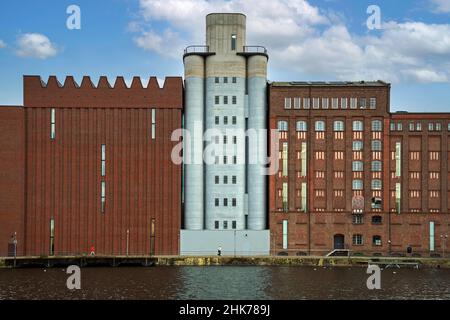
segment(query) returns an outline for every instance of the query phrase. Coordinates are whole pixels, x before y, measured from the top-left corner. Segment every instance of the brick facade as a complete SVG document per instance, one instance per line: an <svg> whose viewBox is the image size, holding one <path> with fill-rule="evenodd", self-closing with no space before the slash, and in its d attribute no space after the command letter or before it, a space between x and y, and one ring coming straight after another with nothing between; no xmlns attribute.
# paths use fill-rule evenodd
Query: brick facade
<svg viewBox="0 0 450 320"><path fill-rule="evenodd" d="M411 246L414 252L424 255L440 253L441 247L440 235L449 234L450 215L448 210L449 194L448 184L449 176L448 159L450 114L426 114L390 113L390 85L382 82L361 82L357 83L272 83L269 88L270 129L279 129L279 146L280 172L269 178L269 217L271 232L271 246L274 254L287 253L291 255L302 254L325 254L340 246L353 252L386 254L390 253L404 253L407 247ZM396 164L395 157L396 142L401 142L401 175L394 178ZM401 181L400 213L396 209L396 184ZM415 119L422 124L422 131L409 131L409 123ZM430 250L430 222L434 222L434 250ZM419 160L408 160L410 147L420 153ZM391 131L392 122L403 122L403 131ZM428 131L429 122L441 123L440 131ZM410 197L418 189L425 195L418 201ZM418 171L421 175L417 181L409 179L410 173ZM324 127L316 128L316 122L324 121ZM355 121L362 121L362 127L353 127ZM286 156L286 148L288 156L283 170L283 160ZM303 120L306 128L296 124ZM302 150L306 146L306 163ZM351 98L355 99L356 105L351 105ZM336 120L343 123L335 125Z"/></svg>

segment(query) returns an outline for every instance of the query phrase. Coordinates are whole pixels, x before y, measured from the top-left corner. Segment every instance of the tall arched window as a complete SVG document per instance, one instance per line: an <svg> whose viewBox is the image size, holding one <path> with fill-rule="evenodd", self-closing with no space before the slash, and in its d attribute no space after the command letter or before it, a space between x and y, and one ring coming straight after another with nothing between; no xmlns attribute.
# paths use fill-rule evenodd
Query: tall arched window
<svg viewBox="0 0 450 320"><path fill-rule="evenodd" d="M297 121L296 126L297 133L298 132L306 132L307 130L307 125L306 121Z"/></svg>
<svg viewBox="0 0 450 320"><path fill-rule="evenodd" d="M288 130L288 122L283 120L282 121L278 121L278 131L283 132L287 132Z"/></svg>
<svg viewBox="0 0 450 320"><path fill-rule="evenodd" d="M363 122L358 120L357 121L353 121L353 131L363 131Z"/></svg>
<svg viewBox="0 0 450 320"><path fill-rule="evenodd" d="M325 122L323 121L316 121L315 126L315 131L318 132L324 132L325 130Z"/></svg>
<svg viewBox="0 0 450 320"><path fill-rule="evenodd" d="M382 121L378 120L374 120L373 122L372 120L372 131L377 132L378 132L382 131L383 127Z"/></svg>
<svg viewBox="0 0 450 320"><path fill-rule="evenodd" d="M345 129L344 122L339 120L338 121L334 121L334 123L333 127L335 132L343 132Z"/></svg>

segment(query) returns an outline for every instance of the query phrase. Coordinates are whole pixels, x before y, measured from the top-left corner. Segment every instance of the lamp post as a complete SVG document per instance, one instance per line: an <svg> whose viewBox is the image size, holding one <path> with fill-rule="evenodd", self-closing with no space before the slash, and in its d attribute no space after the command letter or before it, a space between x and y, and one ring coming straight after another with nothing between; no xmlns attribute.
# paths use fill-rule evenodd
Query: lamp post
<svg viewBox="0 0 450 320"><path fill-rule="evenodd" d="M441 235L440 237L442 242L442 257L445 258L445 254L446 244L448 237L448 236L446 233L445 235Z"/></svg>
<svg viewBox="0 0 450 320"><path fill-rule="evenodd" d="M388 253L390 257L391 255L391 240L388 240L388 247L389 253Z"/></svg>

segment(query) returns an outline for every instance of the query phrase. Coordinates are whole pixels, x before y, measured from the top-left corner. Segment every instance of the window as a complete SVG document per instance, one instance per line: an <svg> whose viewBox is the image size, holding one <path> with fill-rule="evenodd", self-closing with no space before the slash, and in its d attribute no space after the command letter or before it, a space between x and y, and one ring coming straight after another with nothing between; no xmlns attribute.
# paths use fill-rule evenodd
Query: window
<svg viewBox="0 0 450 320"><path fill-rule="evenodd" d="M310 98L304 98L303 101L303 108L306 109L310 109Z"/></svg>
<svg viewBox="0 0 450 320"><path fill-rule="evenodd" d="M382 151L382 142L379 140L373 140L372 143L372 151Z"/></svg>
<svg viewBox="0 0 450 320"><path fill-rule="evenodd" d="M223 136L223 143L226 145L228 142L228 136L224 135L226 136Z"/></svg>
<svg viewBox="0 0 450 320"><path fill-rule="evenodd" d="M219 119L221 118L218 116L216 116L215 119L215 124L218 125L219 125L220 121Z"/></svg>
<svg viewBox="0 0 450 320"><path fill-rule="evenodd" d="M353 173L354 172L362 172L363 170L363 162L361 161L353 161L352 166Z"/></svg>
<svg viewBox="0 0 450 320"><path fill-rule="evenodd" d="M152 109L152 129L151 127L152 133L151 131L152 136L152 140L155 140L156 138L156 109Z"/></svg>
<svg viewBox="0 0 450 320"><path fill-rule="evenodd" d="M352 223L358 225L363 224L364 222L364 216L361 214L356 214L352 215Z"/></svg>
<svg viewBox="0 0 450 320"><path fill-rule="evenodd" d="M232 104L235 105L237 104L237 98L238 97L234 96L232 98Z"/></svg>
<svg viewBox="0 0 450 320"><path fill-rule="evenodd" d="M56 137L56 109L52 108L51 111L51 120L50 118L51 129L50 127L51 131L50 136L51 140L54 140Z"/></svg>
<svg viewBox="0 0 450 320"><path fill-rule="evenodd" d="M232 34L231 37L231 50L234 51L236 50L237 35L236 34Z"/></svg>
<svg viewBox="0 0 450 320"><path fill-rule="evenodd" d="M228 125L228 116L224 116L224 125Z"/></svg>
<svg viewBox="0 0 450 320"><path fill-rule="evenodd" d="M297 133L298 132L306 132L307 130L307 125L306 121L297 121L296 126Z"/></svg>
<svg viewBox="0 0 450 320"><path fill-rule="evenodd" d="M370 98L370 109L376 109L377 105L377 99L375 98Z"/></svg>
<svg viewBox="0 0 450 320"><path fill-rule="evenodd" d="M414 122L410 122L409 125L409 131L415 131L415 126Z"/></svg>
<svg viewBox="0 0 450 320"><path fill-rule="evenodd" d="M223 221L223 226L224 230L227 230L228 228L228 221Z"/></svg>
<svg viewBox="0 0 450 320"><path fill-rule="evenodd" d="M237 121L237 117L235 116L233 116L232 119L232 124L235 125L236 125Z"/></svg>
<svg viewBox="0 0 450 320"><path fill-rule="evenodd" d="M401 175L401 155L402 151L401 142L396 142L395 147L395 160L396 166L395 173L395 177L400 177Z"/></svg>
<svg viewBox="0 0 450 320"><path fill-rule="evenodd" d="M237 177L236 176L232 176L232 184L236 184L237 182Z"/></svg>
<svg viewBox="0 0 450 320"><path fill-rule="evenodd" d="M308 211L307 210L307 186L306 182L303 182L301 185L301 210L304 212Z"/></svg>
<svg viewBox="0 0 450 320"><path fill-rule="evenodd" d="M217 198L215 198L215 207L219 207L219 199Z"/></svg>
<svg viewBox="0 0 450 320"><path fill-rule="evenodd" d="M224 84L227 84L228 82L228 77L224 77L223 81L224 79Z"/></svg>
<svg viewBox="0 0 450 320"><path fill-rule="evenodd" d="M233 156L233 164L237 164L237 156Z"/></svg>
<svg viewBox="0 0 450 320"><path fill-rule="evenodd" d="M441 131L442 130L442 126L441 123L436 123L436 131Z"/></svg>
<svg viewBox="0 0 450 320"><path fill-rule="evenodd" d="M102 144L101 147L101 176L104 177L106 176L106 145Z"/></svg>
<svg viewBox="0 0 450 320"><path fill-rule="evenodd" d="M353 190L363 190L363 181L361 180L353 180L352 185Z"/></svg>
<svg viewBox="0 0 450 320"><path fill-rule="evenodd" d="M366 104L366 98L361 98L359 101L360 109L366 109L367 105Z"/></svg>
<svg viewBox="0 0 450 320"><path fill-rule="evenodd" d="M55 238L55 221L52 217L50 220L50 251L49 255L52 256L55 254L54 240Z"/></svg>
<svg viewBox="0 0 450 320"><path fill-rule="evenodd" d="M372 224L378 225L382 224L382 217L377 215L373 216L372 217Z"/></svg>
<svg viewBox="0 0 450 320"><path fill-rule="evenodd" d="M353 109L357 109L357 103L358 99L356 98L350 98L350 108Z"/></svg>
<svg viewBox="0 0 450 320"><path fill-rule="evenodd" d="M363 130L363 122L358 120L359 121L353 121L353 131L358 132L364 131Z"/></svg>
<svg viewBox="0 0 450 320"><path fill-rule="evenodd" d="M428 131L434 131L434 123L429 123L428 126Z"/></svg>
<svg viewBox="0 0 450 320"><path fill-rule="evenodd" d="M232 201L232 206L235 207L237 206L237 202L236 198L233 198Z"/></svg>
<svg viewBox="0 0 450 320"><path fill-rule="evenodd" d="M352 150L355 151L362 151L363 149L363 141L353 141L352 146Z"/></svg>
<svg viewBox="0 0 450 320"><path fill-rule="evenodd" d="M219 176L215 176L215 184L219 184L220 183L220 179Z"/></svg>
<svg viewBox="0 0 450 320"><path fill-rule="evenodd" d="M219 229L219 221L215 221L215 228L216 230Z"/></svg>
<svg viewBox="0 0 450 320"><path fill-rule="evenodd" d="M283 188L282 191L283 211L285 212L288 212L288 183L284 182L282 188Z"/></svg>
<svg viewBox="0 0 450 320"><path fill-rule="evenodd" d="M323 121L316 121L315 126L315 131L318 132L324 132L325 130L325 122Z"/></svg>
<svg viewBox="0 0 450 320"><path fill-rule="evenodd" d="M286 121L278 121L278 131L283 132L287 132L288 130L288 122Z"/></svg>
<svg viewBox="0 0 450 320"><path fill-rule="evenodd" d="M291 98L285 98L284 107L286 109L291 109Z"/></svg>
<svg viewBox="0 0 450 320"><path fill-rule="evenodd" d="M342 121L334 121L334 125L333 125L335 133L336 132L343 132L345 129L344 122Z"/></svg>
<svg viewBox="0 0 450 320"><path fill-rule="evenodd" d="M282 227L282 236L283 240L282 241L282 246L284 250L288 249L288 220L283 220Z"/></svg>
<svg viewBox="0 0 450 320"><path fill-rule="evenodd" d="M232 77L232 83L235 84L237 83L237 78L236 77Z"/></svg>
<svg viewBox="0 0 450 320"><path fill-rule="evenodd" d="M395 188L395 204L396 208L395 208L397 213L400 214L401 212L401 185L400 183L396 183Z"/></svg>
<svg viewBox="0 0 450 320"><path fill-rule="evenodd" d="M332 109L338 109L339 107L339 99L337 98L332 98Z"/></svg>
<svg viewBox="0 0 450 320"><path fill-rule="evenodd" d="M372 131L377 132L381 132L383 127L382 123L383 122L379 120L375 120L373 121L372 122Z"/></svg>
<svg viewBox="0 0 450 320"><path fill-rule="evenodd" d="M372 209L382 209L382 199L377 197L373 197L375 198L372 198L372 202L371 205Z"/></svg>
<svg viewBox="0 0 450 320"><path fill-rule="evenodd" d="M228 206L228 200L229 199L225 198L223 200L223 206L226 207Z"/></svg>
<svg viewBox="0 0 450 320"><path fill-rule="evenodd" d="M396 126L394 122L391 122L390 125L390 131L395 131L396 130Z"/></svg>
<svg viewBox="0 0 450 320"><path fill-rule="evenodd" d="M237 144L237 136L233 136L233 144Z"/></svg>
<svg viewBox="0 0 450 320"><path fill-rule="evenodd" d="M381 246L382 244L381 236L377 235L374 235L373 238L373 242L372 242L374 246Z"/></svg>
<svg viewBox="0 0 450 320"><path fill-rule="evenodd" d="M223 99L224 97L224 104L227 105L228 103L228 96L224 96Z"/></svg>
<svg viewBox="0 0 450 320"><path fill-rule="evenodd" d="M223 182L225 185L228 184L228 176L224 176L223 178Z"/></svg>
<svg viewBox="0 0 450 320"><path fill-rule="evenodd" d="M313 98L313 109L319 109L320 99L318 98Z"/></svg>
<svg viewBox="0 0 450 320"><path fill-rule="evenodd" d="M282 146L282 175L283 177L287 177L288 175L288 143L286 142L284 142Z"/></svg>
<svg viewBox="0 0 450 320"><path fill-rule="evenodd" d="M416 125L416 130L418 131L422 131L422 125L419 121Z"/></svg>
<svg viewBox="0 0 450 320"><path fill-rule="evenodd" d="M382 181L380 180L372 180L371 187L372 185L372 190L382 190Z"/></svg>
<svg viewBox="0 0 450 320"><path fill-rule="evenodd" d="M348 99L346 98L341 98L341 109L347 109L347 105Z"/></svg>
<svg viewBox="0 0 450 320"><path fill-rule="evenodd" d="M223 159L223 164L226 165L228 161L226 160L228 160L227 156L224 156Z"/></svg>
<svg viewBox="0 0 450 320"><path fill-rule="evenodd" d="M322 109L328 109L329 107L329 99L327 98L322 98Z"/></svg>
<svg viewBox="0 0 450 320"><path fill-rule="evenodd" d="M104 213L106 208L106 183L107 182L103 181L101 183L101 212Z"/></svg>
<svg viewBox="0 0 450 320"><path fill-rule="evenodd" d="M294 109L300 109L301 107L301 98L294 98Z"/></svg>
<svg viewBox="0 0 450 320"><path fill-rule="evenodd" d="M232 229L236 229L237 227L236 221L232 221Z"/></svg>
<svg viewBox="0 0 450 320"><path fill-rule="evenodd" d="M372 171L375 172L381 172L382 170L382 162L380 161L373 161L372 164Z"/></svg>
<svg viewBox="0 0 450 320"><path fill-rule="evenodd" d="M401 122L397 123L397 131L403 131L403 126Z"/></svg>
<svg viewBox="0 0 450 320"><path fill-rule="evenodd" d="M219 77L215 77L215 83L218 84L219 82Z"/></svg>
<svg viewBox="0 0 450 320"><path fill-rule="evenodd" d="M450 123L448 123L448 130L450 133Z"/></svg>
<svg viewBox="0 0 450 320"><path fill-rule="evenodd" d="M302 177L306 177L307 171L307 144L306 142L302 142L301 147L301 170L300 172Z"/></svg>
<svg viewBox="0 0 450 320"><path fill-rule="evenodd" d="M215 103L216 105L220 104L220 96L215 96Z"/></svg>
<svg viewBox="0 0 450 320"><path fill-rule="evenodd" d="M363 245L363 236L360 234L355 234L354 236L353 234L352 241L353 245Z"/></svg>

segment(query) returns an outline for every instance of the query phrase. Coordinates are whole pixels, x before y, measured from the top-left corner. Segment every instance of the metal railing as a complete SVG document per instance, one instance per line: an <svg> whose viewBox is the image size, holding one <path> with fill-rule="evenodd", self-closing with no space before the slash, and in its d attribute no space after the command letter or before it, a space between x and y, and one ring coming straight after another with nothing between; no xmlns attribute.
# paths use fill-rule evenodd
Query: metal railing
<svg viewBox="0 0 450 320"><path fill-rule="evenodd" d="M209 46L203 45L193 45L186 47L184 51L184 54L195 53L209 53Z"/></svg>
<svg viewBox="0 0 450 320"><path fill-rule="evenodd" d="M267 49L265 47L261 46L244 46L243 49L245 53L260 53L267 54Z"/></svg>

